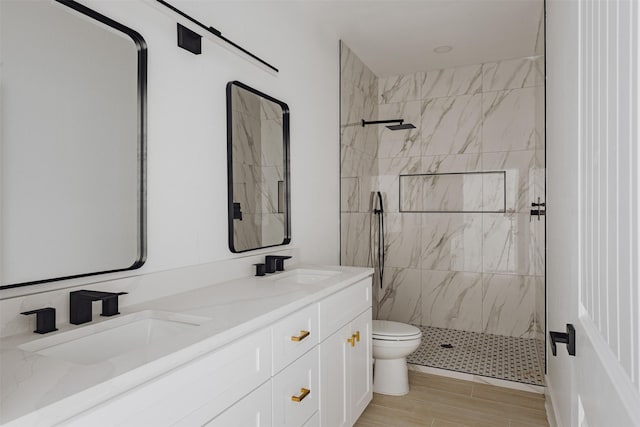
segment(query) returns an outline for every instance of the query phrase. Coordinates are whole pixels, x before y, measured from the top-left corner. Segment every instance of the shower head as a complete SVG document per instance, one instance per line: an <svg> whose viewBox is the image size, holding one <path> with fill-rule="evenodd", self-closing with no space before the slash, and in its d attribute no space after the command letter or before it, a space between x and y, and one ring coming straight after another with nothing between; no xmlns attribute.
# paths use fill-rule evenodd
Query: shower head
<svg viewBox="0 0 640 427"><path fill-rule="evenodd" d="M404 124L404 119L385 120L369 121L361 120L363 128L365 125L375 124L398 123L394 125L385 126L389 129L393 131L400 130L413 129L416 127L410 123Z"/></svg>
<svg viewBox="0 0 640 427"><path fill-rule="evenodd" d="M401 123L397 125L393 125L385 126L389 129L393 131L399 130L414 129L415 127L414 125L410 123L404 124Z"/></svg>

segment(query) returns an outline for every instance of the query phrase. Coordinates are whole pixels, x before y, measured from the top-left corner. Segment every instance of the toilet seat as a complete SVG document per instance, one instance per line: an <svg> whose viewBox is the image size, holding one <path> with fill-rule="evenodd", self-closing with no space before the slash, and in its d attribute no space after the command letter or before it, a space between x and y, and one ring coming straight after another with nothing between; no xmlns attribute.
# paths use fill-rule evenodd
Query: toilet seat
<svg viewBox="0 0 640 427"><path fill-rule="evenodd" d="M407 341L420 339L422 335L420 329L414 326L398 322L379 320L373 320L373 326L372 337L374 340L387 341Z"/></svg>

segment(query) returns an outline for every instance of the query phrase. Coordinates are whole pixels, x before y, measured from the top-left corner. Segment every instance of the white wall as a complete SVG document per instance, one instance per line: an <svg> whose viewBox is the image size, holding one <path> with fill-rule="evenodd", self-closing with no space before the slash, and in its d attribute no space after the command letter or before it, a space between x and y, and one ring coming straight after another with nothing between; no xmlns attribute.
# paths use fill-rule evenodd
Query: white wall
<svg viewBox="0 0 640 427"><path fill-rule="evenodd" d="M96 0L84 4L142 33L148 45L148 138L147 143L148 229L147 263L133 274L143 274L232 258L227 243L226 117L225 86L228 81L238 80L288 103L291 114L292 245L299 248L302 262L337 264L339 253L339 135L338 38L314 30L316 24L304 18L301 9L293 8L284 3L269 4L234 2L175 2L178 6L208 25L218 28L226 36L279 68L281 73L274 75L251 63L234 51L203 38L203 54L196 56L176 46L176 24L178 17L153 1L120 2ZM45 289L66 285L60 283L39 288ZM84 283L105 279L85 279Z"/></svg>

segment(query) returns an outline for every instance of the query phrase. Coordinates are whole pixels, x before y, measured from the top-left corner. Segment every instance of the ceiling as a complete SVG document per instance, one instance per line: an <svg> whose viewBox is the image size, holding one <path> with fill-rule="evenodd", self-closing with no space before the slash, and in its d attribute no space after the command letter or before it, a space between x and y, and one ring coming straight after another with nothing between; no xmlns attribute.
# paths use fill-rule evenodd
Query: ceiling
<svg viewBox="0 0 640 427"><path fill-rule="evenodd" d="M323 30L337 34L375 74L380 77L494 61L501 59L530 56L541 52L542 46L536 46L542 18L543 0L344 0L340 1L309 1L299 2L316 23L319 19ZM454 49L443 54L434 53L434 49L440 46L450 46Z"/></svg>

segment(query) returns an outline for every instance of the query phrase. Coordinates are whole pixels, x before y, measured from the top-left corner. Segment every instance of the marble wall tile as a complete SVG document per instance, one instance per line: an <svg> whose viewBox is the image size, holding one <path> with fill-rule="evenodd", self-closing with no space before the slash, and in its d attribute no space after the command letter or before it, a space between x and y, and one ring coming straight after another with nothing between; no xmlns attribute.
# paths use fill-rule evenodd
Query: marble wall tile
<svg viewBox="0 0 640 427"><path fill-rule="evenodd" d="M452 271L482 272L482 214L464 214L434 213L421 216L421 236L422 240L421 269Z"/></svg>
<svg viewBox="0 0 640 427"><path fill-rule="evenodd" d="M437 70L425 72L421 87L420 99L425 99L454 96L459 95L475 94L481 92L482 82L482 64L461 67Z"/></svg>
<svg viewBox="0 0 640 427"><path fill-rule="evenodd" d="M422 80L423 73L416 73L412 74L386 77L378 79L378 86L379 104L387 104L401 102L414 101L420 99L420 88L418 82Z"/></svg>
<svg viewBox="0 0 640 427"><path fill-rule="evenodd" d="M536 321L535 332L535 338L544 340L546 335L546 311L545 309L546 305L545 280L544 276L534 276L535 296L534 295L535 303L535 317Z"/></svg>
<svg viewBox="0 0 640 427"><path fill-rule="evenodd" d="M369 91L375 77L365 64L357 57L357 55L343 43L341 43L341 81L361 89L365 91Z"/></svg>
<svg viewBox="0 0 640 427"><path fill-rule="evenodd" d="M382 158L378 159L377 168L378 166L377 187L374 191L381 191L383 195L384 208L386 212L399 212L399 175L404 174L412 174L417 173L420 168L421 157L409 157L405 158L400 157L396 158Z"/></svg>
<svg viewBox="0 0 640 427"><path fill-rule="evenodd" d="M362 169L365 158L362 154L354 149L350 146L341 143L341 177L349 177L358 176Z"/></svg>
<svg viewBox="0 0 640 427"><path fill-rule="evenodd" d="M481 210L484 212L504 212L505 210L506 191L505 173L501 172L486 172L480 175L482 180L482 197Z"/></svg>
<svg viewBox="0 0 640 427"><path fill-rule="evenodd" d="M369 263L369 255L370 213L341 213L341 261L342 265L355 266L367 266Z"/></svg>
<svg viewBox="0 0 640 427"><path fill-rule="evenodd" d="M534 188L533 193L534 201L537 201L537 197L541 198L541 202L545 202L545 182L546 178L545 173L545 149L544 148L540 149L536 149L534 155L533 182Z"/></svg>
<svg viewBox="0 0 640 427"><path fill-rule="evenodd" d="M359 165L356 176L362 177L361 182L367 182L367 178L372 176L376 176L378 169L378 160L365 154L360 154L361 158Z"/></svg>
<svg viewBox="0 0 640 427"><path fill-rule="evenodd" d="M261 216L261 229L262 233L261 238L261 246L268 246L280 244L283 242L285 233L284 228L284 214L274 213L263 213Z"/></svg>
<svg viewBox="0 0 640 427"><path fill-rule="evenodd" d="M545 247L546 243L545 238L546 216L541 216L539 220L535 217L531 217L530 225L531 241L530 248L531 246L531 254L532 260L530 268L530 273L539 276L545 276Z"/></svg>
<svg viewBox="0 0 640 427"><path fill-rule="evenodd" d="M248 188L249 184L245 183L233 183L233 199L235 203L240 203L243 213L256 213L256 204L257 202L254 188Z"/></svg>
<svg viewBox="0 0 640 427"><path fill-rule="evenodd" d="M532 247L529 214L515 213L484 213L483 218L483 273L494 273L528 275L532 273Z"/></svg>
<svg viewBox="0 0 640 427"><path fill-rule="evenodd" d="M508 212L515 212L528 213L531 208L531 202L536 201L535 172L536 168L535 161L535 150L526 150L522 151L517 151L490 153L483 153L482 158L483 168L488 171L506 171L506 183L503 182L500 191L492 193L498 193L503 192L495 195L499 197L501 204L504 197L504 190L506 190L506 206ZM491 191L490 182L486 181L483 189L485 198L490 197ZM485 179L491 176L485 175Z"/></svg>
<svg viewBox="0 0 640 427"><path fill-rule="evenodd" d="M361 126L361 119L370 119L365 114L365 108L366 98L362 90L352 85L346 84L341 91L341 126Z"/></svg>
<svg viewBox="0 0 640 427"><path fill-rule="evenodd" d="M257 204L255 212L264 214L269 213L274 214L278 213L278 181L271 181L269 182L263 182L257 183L255 187L257 195Z"/></svg>
<svg viewBox="0 0 640 427"><path fill-rule="evenodd" d="M535 98L535 115L536 149L541 150L545 150L545 86L538 86L534 88Z"/></svg>
<svg viewBox="0 0 640 427"><path fill-rule="evenodd" d="M424 211L424 204L423 195L426 178L424 175L408 175L408 176L399 176L399 193L400 195L399 204L401 212L420 212Z"/></svg>
<svg viewBox="0 0 640 427"><path fill-rule="evenodd" d="M419 188L422 190L422 211L427 212L481 212L483 208L482 201L483 174L439 174L437 175L427 175L421 176L422 184ZM401 202L406 198L402 193Z"/></svg>
<svg viewBox="0 0 640 427"><path fill-rule="evenodd" d="M389 267L412 268L418 268L420 264L421 250L421 214L401 213L387 213L384 215L385 227L385 265Z"/></svg>
<svg viewBox="0 0 640 427"><path fill-rule="evenodd" d="M538 86L542 85L544 81L544 68L543 61L541 56L529 57L505 60L496 62L482 64L482 91L484 92Z"/></svg>
<svg viewBox="0 0 640 427"><path fill-rule="evenodd" d="M468 172L481 171L482 169L481 154L477 153L471 154L458 154L431 156L426 156L422 157L420 173L451 173Z"/></svg>
<svg viewBox="0 0 640 427"><path fill-rule="evenodd" d="M396 268L389 267L384 269L383 282L383 289L379 291L379 304L378 319L395 321L413 324L422 324L421 273L420 269Z"/></svg>
<svg viewBox="0 0 640 427"><path fill-rule="evenodd" d="M372 212L373 208L373 198L375 193L378 189L378 181L377 177L373 171L373 175L369 176L363 176L359 177L360 188L359 193L360 197L359 206L359 212ZM386 211L386 204L385 209Z"/></svg>
<svg viewBox="0 0 640 427"><path fill-rule="evenodd" d="M366 135L362 129L361 125L351 124L352 125L341 126L341 144L359 152L362 153L361 148L365 146L364 139L365 141Z"/></svg>
<svg viewBox="0 0 640 427"><path fill-rule="evenodd" d="M483 293L482 307L483 315L483 332L494 334L530 338L534 338L536 334L535 297L535 278L530 276L490 274L485 274L482 281Z"/></svg>
<svg viewBox="0 0 640 427"><path fill-rule="evenodd" d="M364 133L364 137L362 140L362 145L357 145L356 149L372 157L378 157L379 141L379 130L377 126L371 126L361 127L360 128ZM364 110L364 116L361 118L378 118L378 104L374 102L375 97L370 96L365 97Z"/></svg>
<svg viewBox="0 0 640 427"><path fill-rule="evenodd" d="M408 130L400 130L392 131L388 129L383 125L370 125L378 128L379 146L378 155L381 158L406 157L421 156L420 131L420 101L412 101L399 103L378 105L378 120L404 119L406 123L413 123L416 128Z"/></svg>
<svg viewBox="0 0 640 427"><path fill-rule="evenodd" d="M545 13L544 2L540 6L537 31L536 35L536 39L534 48L534 52L538 55L543 55L545 50Z"/></svg>
<svg viewBox="0 0 640 427"><path fill-rule="evenodd" d="M343 177L341 180L341 212L360 212L360 200L361 200L359 188L359 177Z"/></svg>
<svg viewBox="0 0 640 427"><path fill-rule="evenodd" d="M444 328L448 328L479 332L482 332L482 274L458 272L422 270L422 317L424 325Z"/></svg>
<svg viewBox="0 0 640 427"><path fill-rule="evenodd" d="M282 123L276 120L263 120L260 127L261 133L260 137L261 165L266 166L282 166L284 163L284 143Z"/></svg>
<svg viewBox="0 0 640 427"><path fill-rule="evenodd" d="M253 181L270 182L279 181L284 179L284 168L281 166L263 166L258 168L255 174L257 178Z"/></svg>
<svg viewBox="0 0 640 427"><path fill-rule="evenodd" d="M283 120L283 114L282 107L278 104L264 98L260 98L260 116L261 120L269 120L276 121L282 128Z"/></svg>
<svg viewBox="0 0 640 427"><path fill-rule="evenodd" d="M483 123L482 140L482 152L497 152L534 149L537 136L535 114L535 87L495 92L483 93L482 98Z"/></svg>
<svg viewBox="0 0 640 427"><path fill-rule="evenodd" d="M383 289L377 289L375 301L378 318L443 327L544 338L543 313L544 276L533 277L544 269L544 245L540 245L539 230L544 230L535 221L529 222L529 200L543 189L544 165L544 125L543 58L529 58L379 79L343 44L341 90L348 95L342 105L342 208L351 210L342 214L342 263L348 265L367 265L369 261L369 233L373 215L369 212L372 191L384 192L387 265ZM424 178L412 178L415 182L403 182L403 193L410 209L425 207L425 195L436 207L471 204L478 210L495 209L507 191L507 214L399 213L400 185L399 175L472 172L506 171L506 182L498 175L477 175L466 183L464 174L446 186L446 174L425 184ZM416 125L417 130L392 132L381 125L358 128L360 118L375 120L402 118Z"/></svg>
<svg viewBox="0 0 640 427"><path fill-rule="evenodd" d="M235 220L233 229L234 233L234 245L237 250L242 250L250 248L262 247L260 230L262 229L262 214L243 213L243 221Z"/></svg>
<svg viewBox="0 0 640 427"><path fill-rule="evenodd" d="M260 98L255 96L252 92L243 89L236 86L234 86L231 92L232 105L231 105L233 112L240 112L251 116L258 119L260 118Z"/></svg>
<svg viewBox="0 0 640 427"><path fill-rule="evenodd" d="M465 95L452 97L429 99L421 102L421 114L422 156L449 154L476 153L480 151L482 120L482 95Z"/></svg>
<svg viewBox="0 0 640 427"><path fill-rule="evenodd" d="M261 149L261 128L259 118L240 112L234 113L233 128L233 133L234 143L232 149L233 160L246 164L256 165L261 163L262 150Z"/></svg>

